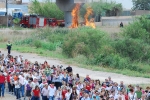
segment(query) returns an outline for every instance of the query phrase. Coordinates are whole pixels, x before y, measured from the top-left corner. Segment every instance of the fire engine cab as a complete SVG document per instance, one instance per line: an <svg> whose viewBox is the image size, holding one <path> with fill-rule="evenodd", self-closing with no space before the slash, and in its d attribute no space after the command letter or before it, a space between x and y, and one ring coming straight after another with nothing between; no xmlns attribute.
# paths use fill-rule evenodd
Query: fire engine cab
<svg viewBox="0 0 150 100"><path fill-rule="evenodd" d="M23 16L20 22L20 26L26 28L38 28L43 27L47 25L47 18L42 17L37 15L26 15L24 16Z"/></svg>

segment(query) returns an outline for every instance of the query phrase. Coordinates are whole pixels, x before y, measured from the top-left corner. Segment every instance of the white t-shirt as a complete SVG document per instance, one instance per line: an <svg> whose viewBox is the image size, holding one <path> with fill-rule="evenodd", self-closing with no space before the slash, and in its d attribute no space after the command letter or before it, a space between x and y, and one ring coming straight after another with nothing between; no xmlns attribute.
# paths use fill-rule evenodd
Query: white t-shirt
<svg viewBox="0 0 150 100"><path fill-rule="evenodd" d="M56 87L54 85L54 88L52 88L49 86L48 85L49 95L50 96L54 96L56 91Z"/></svg>
<svg viewBox="0 0 150 100"><path fill-rule="evenodd" d="M25 85L24 79L25 81L24 76L23 78L20 74L19 76L19 82L21 85Z"/></svg>
<svg viewBox="0 0 150 100"><path fill-rule="evenodd" d="M18 81L15 81L14 84L15 84L15 88L20 88L20 85Z"/></svg>
<svg viewBox="0 0 150 100"><path fill-rule="evenodd" d="M42 92L43 96L48 96L49 91L47 90L49 89L43 88L41 94Z"/></svg>
<svg viewBox="0 0 150 100"><path fill-rule="evenodd" d="M128 95L130 99L131 100L136 100L137 96L137 94L135 93L131 94L130 92ZM133 97L133 95L134 95L134 96Z"/></svg>
<svg viewBox="0 0 150 100"><path fill-rule="evenodd" d="M68 93L68 91L65 95L66 100L70 100L71 93Z"/></svg>

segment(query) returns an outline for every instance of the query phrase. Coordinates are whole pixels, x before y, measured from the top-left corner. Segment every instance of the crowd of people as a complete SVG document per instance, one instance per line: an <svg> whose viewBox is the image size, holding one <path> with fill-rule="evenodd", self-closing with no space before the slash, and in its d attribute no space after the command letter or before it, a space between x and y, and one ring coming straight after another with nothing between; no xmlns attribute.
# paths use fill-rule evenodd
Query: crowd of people
<svg viewBox="0 0 150 100"><path fill-rule="evenodd" d="M73 70L71 66L64 68L64 66L60 65L54 66L56 65L51 65L46 61L42 64L35 61L35 63L30 62L28 59L24 59L22 55L17 56L13 56L9 54L5 56L0 50L0 98L5 98L6 88L8 89L8 93L16 97L17 100L25 99L28 100L146 100L144 99L150 100L150 96L149 91L150 91L150 87L145 88L147 89L141 89L143 88L138 85L134 86L130 85L126 86L122 80L120 83L114 82L111 78L111 77L106 78L104 82L102 82L99 80L93 80L88 74L85 78L81 78L78 74L74 75Z"/></svg>

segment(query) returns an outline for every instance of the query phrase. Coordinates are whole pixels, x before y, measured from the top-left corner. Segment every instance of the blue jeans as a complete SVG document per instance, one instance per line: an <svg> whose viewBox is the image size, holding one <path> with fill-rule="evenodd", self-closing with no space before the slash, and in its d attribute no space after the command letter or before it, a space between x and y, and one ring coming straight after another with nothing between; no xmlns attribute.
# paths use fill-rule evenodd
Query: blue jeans
<svg viewBox="0 0 150 100"><path fill-rule="evenodd" d="M21 96L24 97L25 90L25 86L23 84L20 88Z"/></svg>
<svg viewBox="0 0 150 100"><path fill-rule="evenodd" d="M1 83L0 86L0 98L2 94L3 97L4 95L4 83Z"/></svg>
<svg viewBox="0 0 150 100"><path fill-rule="evenodd" d="M49 99L50 100L54 100L54 96L50 96Z"/></svg>
<svg viewBox="0 0 150 100"><path fill-rule="evenodd" d="M40 97L33 96L33 98L31 99L36 100L40 100Z"/></svg>
<svg viewBox="0 0 150 100"><path fill-rule="evenodd" d="M16 98L16 99L20 99L21 98L20 95L20 88L15 88Z"/></svg>

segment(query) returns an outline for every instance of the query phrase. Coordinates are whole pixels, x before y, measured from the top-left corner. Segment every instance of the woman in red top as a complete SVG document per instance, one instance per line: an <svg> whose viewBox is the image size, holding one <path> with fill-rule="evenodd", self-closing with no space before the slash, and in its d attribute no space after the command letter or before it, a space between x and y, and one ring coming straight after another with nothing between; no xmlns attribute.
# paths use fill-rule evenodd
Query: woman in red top
<svg viewBox="0 0 150 100"><path fill-rule="evenodd" d="M11 72L9 72L6 78L7 78L7 80L9 92L11 91L11 87L10 80L10 76Z"/></svg>
<svg viewBox="0 0 150 100"><path fill-rule="evenodd" d="M89 82L86 84L86 90L91 91L92 88Z"/></svg>
<svg viewBox="0 0 150 100"><path fill-rule="evenodd" d="M40 100L40 90L38 86L37 85L33 91L33 100Z"/></svg>
<svg viewBox="0 0 150 100"><path fill-rule="evenodd" d="M62 91L62 100L66 99L65 98L65 94L67 93L67 88L65 86Z"/></svg>

